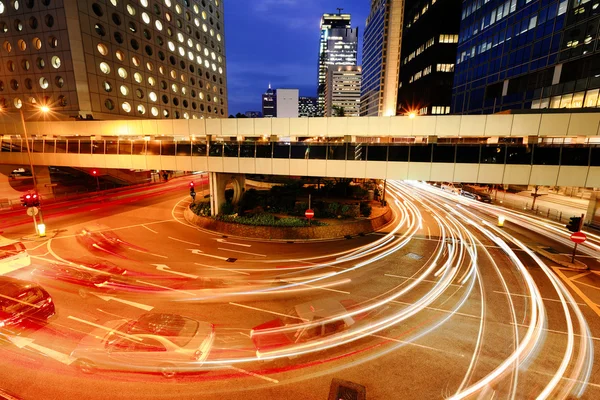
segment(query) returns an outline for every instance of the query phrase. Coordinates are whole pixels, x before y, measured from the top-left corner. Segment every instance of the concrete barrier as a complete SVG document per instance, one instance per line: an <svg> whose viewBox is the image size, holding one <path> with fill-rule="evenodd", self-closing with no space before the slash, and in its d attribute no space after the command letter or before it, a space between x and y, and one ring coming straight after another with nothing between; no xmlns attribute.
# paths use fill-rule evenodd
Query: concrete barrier
<svg viewBox="0 0 600 400"><path fill-rule="evenodd" d="M184 211L184 217L188 222L201 228L221 233L222 235L250 238L277 240L300 240L323 239L331 239L370 233L382 228L392 220L393 216L393 211L388 207L387 211L381 215L377 217L337 224L324 226L302 227L283 227L253 226L219 221L209 217L204 217L194 214L192 210L188 208Z"/></svg>

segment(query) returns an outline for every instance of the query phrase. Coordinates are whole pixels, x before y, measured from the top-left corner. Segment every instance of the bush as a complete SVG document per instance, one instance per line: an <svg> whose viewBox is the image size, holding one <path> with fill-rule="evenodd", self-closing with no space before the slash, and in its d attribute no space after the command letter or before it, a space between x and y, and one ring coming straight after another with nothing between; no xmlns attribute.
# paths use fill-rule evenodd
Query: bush
<svg viewBox="0 0 600 400"><path fill-rule="evenodd" d="M334 202L328 204L328 210L327 210L330 215L334 217L338 215L338 211L340 207L340 204L336 202Z"/></svg>
<svg viewBox="0 0 600 400"><path fill-rule="evenodd" d="M231 203L227 202L225 202L221 204L220 209L220 215L230 215L234 213L234 207Z"/></svg>
<svg viewBox="0 0 600 400"><path fill-rule="evenodd" d="M372 211L372 210L371 206L367 203L361 203L360 206L360 212L363 216L368 217L371 215Z"/></svg>
<svg viewBox="0 0 600 400"><path fill-rule="evenodd" d="M250 189L244 193L241 198L238 205L239 213L241 214L247 211L254 209L260 205L260 197L256 189Z"/></svg>
<svg viewBox="0 0 600 400"><path fill-rule="evenodd" d="M218 215L217 219L226 222L242 224L242 225L261 226L288 227L303 227L308 226L308 221L304 219L294 217L286 218L278 218L271 214L259 214L251 216ZM325 225L324 223L317 221L312 221L311 226L321 226Z"/></svg>
<svg viewBox="0 0 600 400"><path fill-rule="evenodd" d="M190 208L196 215L203 216L210 216L211 214L211 209L210 202L200 202L202 203L192 204Z"/></svg>
<svg viewBox="0 0 600 400"><path fill-rule="evenodd" d="M342 205L340 212L342 216L349 216L350 210L351 212L351 207L349 205L345 204L346 205Z"/></svg>

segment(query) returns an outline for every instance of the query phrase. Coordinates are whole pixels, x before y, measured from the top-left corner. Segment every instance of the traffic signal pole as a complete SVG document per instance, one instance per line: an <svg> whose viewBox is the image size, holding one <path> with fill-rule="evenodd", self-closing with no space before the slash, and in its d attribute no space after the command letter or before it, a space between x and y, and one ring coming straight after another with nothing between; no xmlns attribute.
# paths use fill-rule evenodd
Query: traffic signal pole
<svg viewBox="0 0 600 400"><path fill-rule="evenodd" d="M35 193L39 194L36 175L34 169L30 146L29 143L29 139L26 126L25 119L22 107L20 109L20 114L23 131L25 137L26 143L26 147L29 160L30 167L32 175L33 184ZM42 211L40 206L39 208L40 224L44 225ZM40 235L36 221L34 215L34 223L36 230L36 234Z"/></svg>
<svg viewBox="0 0 600 400"><path fill-rule="evenodd" d="M576 241L574 244L574 248L573 250L571 263L574 264L575 262L576 251L577 249L578 244ZM578 232L581 231L582 225L583 227L583 222L584 214L581 214L581 219L580 217Z"/></svg>

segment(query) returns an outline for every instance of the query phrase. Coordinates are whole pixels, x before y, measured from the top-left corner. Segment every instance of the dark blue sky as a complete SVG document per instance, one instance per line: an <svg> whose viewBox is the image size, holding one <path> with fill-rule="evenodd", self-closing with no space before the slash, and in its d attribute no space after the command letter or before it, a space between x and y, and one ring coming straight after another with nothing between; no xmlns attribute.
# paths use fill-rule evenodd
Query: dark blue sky
<svg viewBox="0 0 600 400"><path fill-rule="evenodd" d="M261 110L261 95L271 81L272 87L299 88L301 95L316 96L317 68L320 17L324 13L335 13L337 7L344 7L344 13L352 14L352 26L359 26L359 64L365 20L368 16L371 0L224 0L225 18L229 114L240 112Z"/></svg>

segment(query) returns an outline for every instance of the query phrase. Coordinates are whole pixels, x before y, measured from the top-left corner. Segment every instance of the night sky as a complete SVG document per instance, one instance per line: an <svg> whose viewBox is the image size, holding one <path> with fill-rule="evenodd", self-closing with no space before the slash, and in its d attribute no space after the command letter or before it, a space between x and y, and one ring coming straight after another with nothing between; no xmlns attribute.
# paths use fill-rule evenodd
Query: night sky
<svg viewBox="0 0 600 400"><path fill-rule="evenodd" d="M350 13L352 17L352 27L359 26L359 65L365 21L370 9L371 0L224 0L229 110L229 114L243 113L247 111L261 111L261 96L270 82L274 88L299 88L301 96L316 96L320 17L324 13L337 13L336 7L344 7L343 13Z"/></svg>

